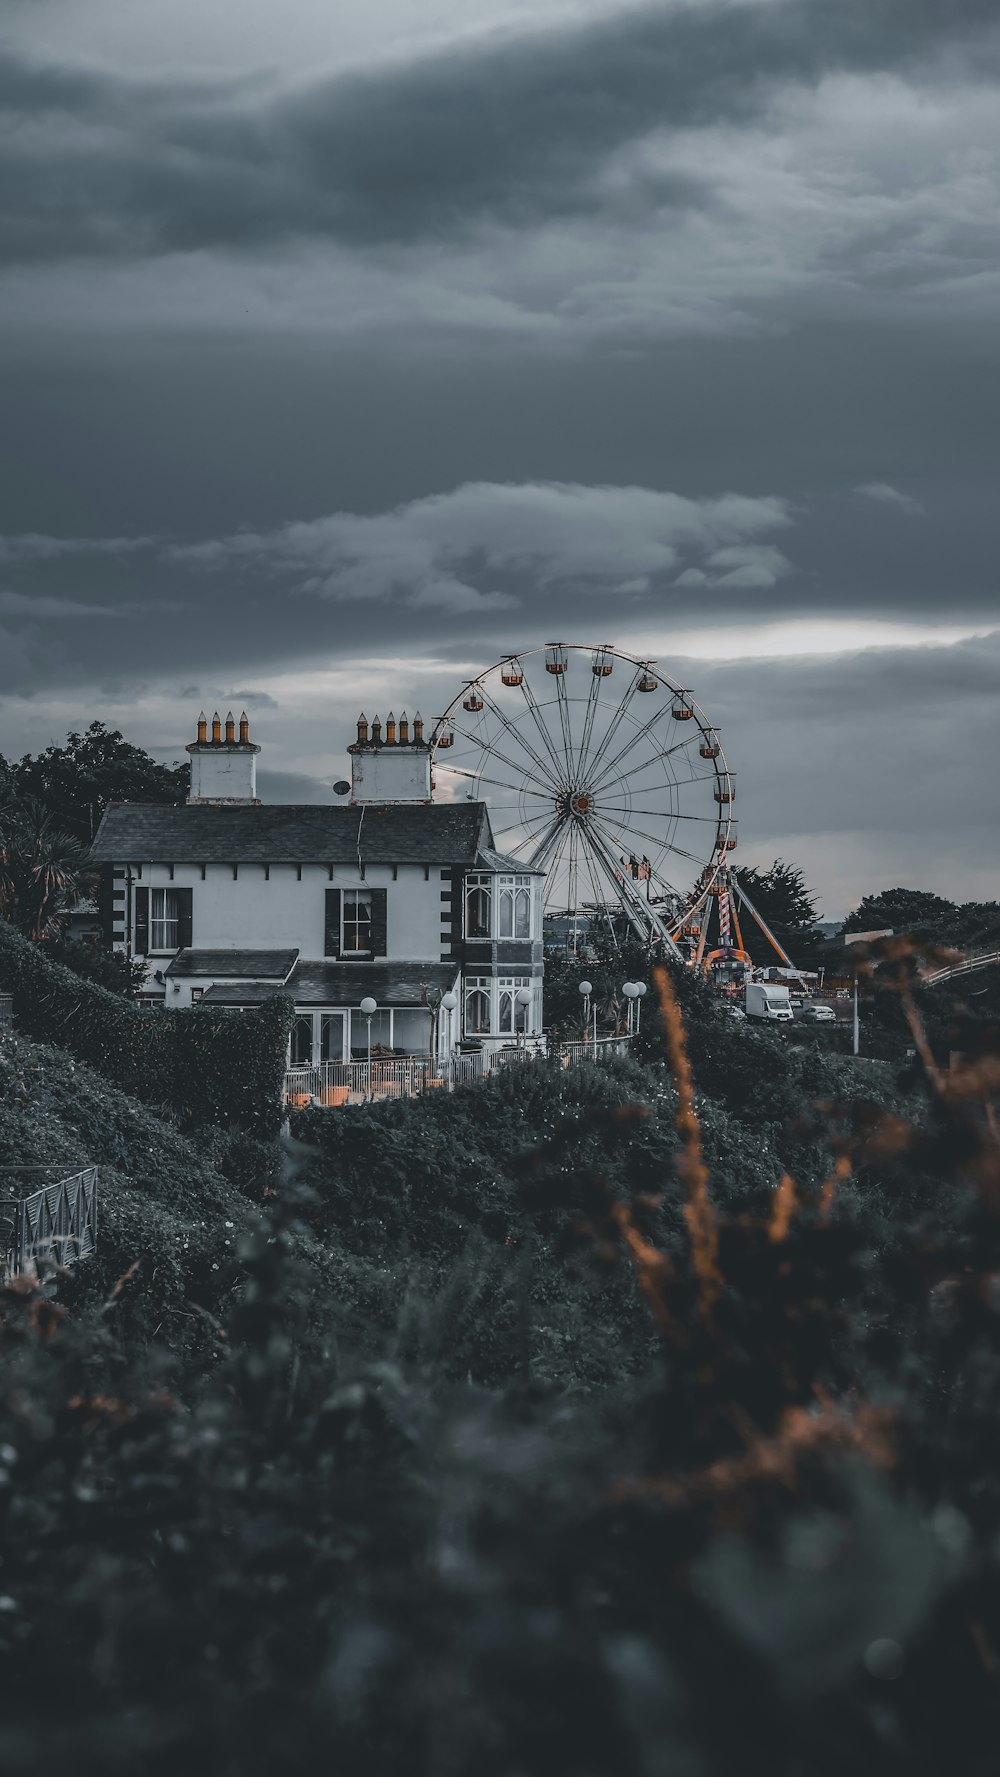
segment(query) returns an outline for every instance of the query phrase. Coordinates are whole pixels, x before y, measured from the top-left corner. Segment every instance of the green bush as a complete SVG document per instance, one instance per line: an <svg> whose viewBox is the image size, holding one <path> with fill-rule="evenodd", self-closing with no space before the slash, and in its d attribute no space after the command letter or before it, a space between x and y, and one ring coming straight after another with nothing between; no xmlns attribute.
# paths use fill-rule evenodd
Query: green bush
<svg viewBox="0 0 1000 1777"><path fill-rule="evenodd" d="M98 1070L122 1090L152 1105L174 1105L192 1125L216 1122L234 1123L262 1137L275 1134L279 1125L284 1060L292 1004L281 997L256 1010L239 1013L207 1007L181 1011L142 1009L55 961L6 922L0 921L0 990L12 993L17 1026L37 1041L56 1045Z"/></svg>

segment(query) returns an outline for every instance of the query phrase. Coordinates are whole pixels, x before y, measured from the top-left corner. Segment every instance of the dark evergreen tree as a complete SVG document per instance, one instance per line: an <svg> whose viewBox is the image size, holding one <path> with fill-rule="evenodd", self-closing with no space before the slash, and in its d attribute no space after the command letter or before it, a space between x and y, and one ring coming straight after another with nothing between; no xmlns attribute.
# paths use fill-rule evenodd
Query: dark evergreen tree
<svg viewBox="0 0 1000 1777"><path fill-rule="evenodd" d="M34 798L50 810L59 826L85 844L90 844L105 809L114 802L181 803L187 796L190 776L188 763L165 766L97 720L82 733L70 732L64 746L50 746L37 756L25 755L17 762L0 761L0 784L6 774L16 795Z"/></svg>

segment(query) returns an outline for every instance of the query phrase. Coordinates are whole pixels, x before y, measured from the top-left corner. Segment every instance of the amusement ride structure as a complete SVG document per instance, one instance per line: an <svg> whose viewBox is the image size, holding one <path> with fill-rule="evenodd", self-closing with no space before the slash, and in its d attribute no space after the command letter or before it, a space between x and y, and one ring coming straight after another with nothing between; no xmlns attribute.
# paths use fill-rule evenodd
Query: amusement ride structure
<svg viewBox="0 0 1000 1777"><path fill-rule="evenodd" d="M794 967L743 891L729 858L737 843L734 818L735 783L716 728L688 689L654 663L606 645L552 643L504 657L469 681L436 722L431 739L437 793L488 802L497 850L547 874L547 920L571 953L585 947L591 927L600 926L615 949L637 940L712 971L722 984L749 969L738 915L749 913L791 971ZM709 949L712 924L717 926L718 946Z"/></svg>

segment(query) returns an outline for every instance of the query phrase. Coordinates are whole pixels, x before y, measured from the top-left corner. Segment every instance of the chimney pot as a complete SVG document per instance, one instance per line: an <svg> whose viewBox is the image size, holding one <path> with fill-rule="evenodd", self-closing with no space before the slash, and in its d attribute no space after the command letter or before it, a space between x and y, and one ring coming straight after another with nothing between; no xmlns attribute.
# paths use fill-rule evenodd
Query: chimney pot
<svg viewBox="0 0 1000 1777"><path fill-rule="evenodd" d="M414 744L419 744L423 742L424 723L421 714L417 711L414 718L413 725L413 738Z"/></svg>
<svg viewBox="0 0 1000 1777"><path fill-rule="evenodd" d="M247 744L249 741L249 722L245 709L241 714L239 725L239 739L241 744Z"/></svg>
<svg viewBox="0 0 1000 1777"><path fill-rule="evenodd" d="M197 726L197 739L198 743L205 743L207 740L207 719L203 710L199 716Z"/></svg>
<svg viewBox="0 0 1000 1777"><path fill-rule="evenodd" d="M382 741L381 721L377 713L372 721L371 734L372 743L381 747Z"/></svg>
<svg viewBox="0 0 1000 1777"><path fill-rule="evenodd" d="M400 745L409 745L409 722L405 710L401 714L399 721L398 741Z"/></svg>
<svg viewBox="0 0 1000 1777"><path fill-rule="evenodd" d="M386 726L385 745L394 745L396 741L396 726L394 714L390 711L387 718Z"/></svg>
<svg viewBox="0 0 1000 1777"><path fill-rule="evenodd" d="M235 741L235 724L232 711L227 712L225 727L225 740L227 744L233 744Z"/></svg>
<svg viewBox="0 0 1000 1777"><path fill-rule="evenodd" d="M364 744L368 741L369 731L368 721L363 712L359 716L357 724L357 736L358 744Z"/></svg>
<svg viewBox="0 0 1000 1777"><path fill-rule="evenodd" d="M222 735L221 728L221 719L218 711L213 713L212 726L212 740L213 744L221 744Z"/></svg>

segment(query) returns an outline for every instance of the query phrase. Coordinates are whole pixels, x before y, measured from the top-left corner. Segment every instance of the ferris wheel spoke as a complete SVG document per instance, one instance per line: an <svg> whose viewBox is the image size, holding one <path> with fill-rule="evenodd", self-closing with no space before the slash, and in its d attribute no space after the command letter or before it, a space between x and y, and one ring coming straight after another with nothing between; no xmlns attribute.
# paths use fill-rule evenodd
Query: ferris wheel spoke
<svg viewBox="0 0 1000 1777"><path fill-rule="evenodd" d="M632 696L636 689L642 669L637 666L627 687L589 765L592 782L596 782L592 775L596 770L607 748L622 722Z"/></svg>
<svg viewBox="0 0 1000 1777"><path fill-rule="evenodd" d="M504 788L519 797L524 791L524 784L509 783L473 770L448 764L448 766L438 766L437 769L472 781L476 783L484 783L494 787ZM541 796L541 792L528 792L531 794Z"/></svg>
<svg viewBox="0 0 1000 1777"><path fill-rule="evenodd" d="M699 783L712 783L718 780L716 772L699 773L686 777L665 776L652 783L640 784L637 780L643 776L649 767L645 765L633 774L626 774L622 780L626 783L630 791L636 791L641 794L652 793L660 789L671 790Z"/></svg>
<svg viewBox="0 0 1000 1777"><path fill-rule="evenodd" d="M562 857L567 848L567 841L572 856L573 830L575 823L568 821L563 824L563 830L560 834L547 871L557 892ZM575 905L572 893L572 875L570 870L567 886L567 910L571 911Z"/></svg>
<svg viewBox="0 0 1000 1777"><path fill-rule="evenodd" d="M540 837L530 855L528 861L533 869L542 869L546 859L551 856L552 850L563 829L568 823L568 816L558 813Z"/></svg>
<svg viewBox="0 0 1000 1777"><path fill-rule="evenodd" d="M579 777L583 779L587 769L587 758L592 740L594 723L600 699L599 695L602 677L598 670L603 658L599 650L594 653L591 663L591 684L584 716L578 759Z"/></svg>
<svg viewBox="0 0 1000 1777"><path fill-rule="evenodd" d="M598 815L619 812L628 815L637 814L644 817L648 816L666 821L693 820L717 823L717 817L709 815L700 815L671 809L667 810L655 809L637 809L630 805L613 805L601 802L597 807Z"/></svg>
<svg viewBox="0 0 1000 1777"><path fill-rule="evenodd" d="M515 858L528 846L536 846L544 832L553 822L552 809L518 816L512 825L503 826L494 832L495 848ZM520 835L516 840L507 838L508 833Z"/></svg>
<svg viewBox="0 0 1000 1777"><path fill-rule="evenodd" d="M525 675L522 679L520 688L529 713L544 745L551 759L556 776L555 782L561 781L562 765L560 761L547 726L543 721L538 706Z"/></svg>
<svg viewBox="0 0 1000 1777"><path fill-rule="evenodd" d="M685 858L695 863L701 868L707 868L712 860L706 861L704 857L677 845L672 840L665 840L662 835L653 835L633 826L625 830L628 837L648 840L660 852L668 852ZM604 831L600 822L595 821L594 824L599 830Z"/></svg>
<svg viewBox="0 0 1000 1777"><path fill-rule="evenodd" d="M485 702L504 728L529 756L542 774L544 780L550 781L549 767L545 759L537 753L533 746L529 744L523 733L512 723L485 685L479 684L479 692Z"/></svg>
<svg viewBox="0 0 1000 1777"><path fill-rule="evenodd" d="M588 835L594 852L610 882L617 898L634 930L647 942L653 932L672 943L666 924L616 863L613 851L593 827Z"/></svg>
<svg viewBox="0 0 1000 1777"><path fill-rule="evenodd" d="M594 786L595 791L611 775L637 744L641 742L662 716L662 706L659 706L607 765L600 779L595 781ZM647 765L666 760L691 745L695 737L686 735L670 747L661 750L650 758Z"/></svg>
<svg viewBox="0 0 1000 1777"><path fill-rule="evenodd" d="M608 906L606 889L602 894L598 872L603 869L606 873L606 866L595 851L589 833L585 832L580 837L580 847L583 853L594 899L595 910L599 917L603 916L614 950L620 949L617 932ZM617 885L612 874L611 881L613 890L618 899Z"/></svg>
<svg viewBox="0 0 1000 1777"><path fill-rule="evenodd" d="M510 758L500 751L493 740L473 735L464 729L455 725L454 732L491 758L495 758L525 780L539 785L539 793L551 795L553 787L552 782L538 777L535 773L529 772L523 764ZM446 766L446 769L459 769Z"/></svg>
<svg viewBox="0 0 1000 1777"><path fill-rule="evenodd" d="M562 736L566 770L566 780L568 785L572 784L575 778L571 721L566 690L566 676L564 672L556 674L557 698Z"/></svg>

